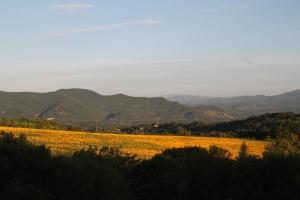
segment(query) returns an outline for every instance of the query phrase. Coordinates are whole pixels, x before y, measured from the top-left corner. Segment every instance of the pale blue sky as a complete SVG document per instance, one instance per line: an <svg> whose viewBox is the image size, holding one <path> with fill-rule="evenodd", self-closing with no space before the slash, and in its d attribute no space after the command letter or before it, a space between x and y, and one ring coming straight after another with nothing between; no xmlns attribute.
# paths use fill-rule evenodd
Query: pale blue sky
<svg viewBox="0 0 300 200"><path fill-rule="evenodd" d="M58 0L7 0L0 2L0 65L2 74L0 90L9 91L35 91L40 92L75 87L91 89L103 94L123 93L136 96L156 96L170 94L185 94L219 96L227 96L249 94L276 94L281 92L300 88L300 0L294 0L146 0L92 0L88 1Z"/></svg>

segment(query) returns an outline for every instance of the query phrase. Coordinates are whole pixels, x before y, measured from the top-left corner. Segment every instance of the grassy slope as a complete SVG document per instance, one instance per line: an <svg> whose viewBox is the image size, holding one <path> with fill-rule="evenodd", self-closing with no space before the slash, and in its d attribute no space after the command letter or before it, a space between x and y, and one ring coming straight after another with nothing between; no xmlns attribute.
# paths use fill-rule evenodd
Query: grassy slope
<svg viewBox="0 0 300 200"><path fill-rule="evenodd" d="M76 132L67 131L47 130L20 128L4 127L0 127L0 131L12 132L17 135L23 133L27 135L28 139L36 144L45 144L48 148L49 146L54 153L71 153L77 150L91 146L96 146L100 147L105 146L111 146L120 148L123 153L135 154L140 158L149 158L167 148L193 146L199 146L207 148L211 145L216 145L226 149L232 153L234 158L237 155L241 144L244 140L249 148L250 153L260 156L264 151L266 145L268 145L268 142L248 140L225 138L196 137L184 136L170 136L148 135L136 135L118 134L98 133Z"/></svg>

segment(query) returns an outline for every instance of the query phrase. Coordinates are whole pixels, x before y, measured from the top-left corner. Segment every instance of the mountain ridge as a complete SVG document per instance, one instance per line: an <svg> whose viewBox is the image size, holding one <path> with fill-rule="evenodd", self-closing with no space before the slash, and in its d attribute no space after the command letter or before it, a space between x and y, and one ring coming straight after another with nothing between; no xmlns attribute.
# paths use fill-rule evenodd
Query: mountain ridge
<svg viewBox="0 0 300 200"><path fill-rule="evenodd" d="M231 118L230 114L212 106L200 106L195 108L182 105L178 103L169 101L162 97L131 97L123 94L109 95L105 96L86 89L73 88L71 89L62 89L52 92L41 93L27 92L0 92L0 117L6 118L53 119L58 121L71 123L74 122L82 122L99 121L100 124L123 125L130 125L138 123L184 121L182 122L197 121L225 121Z"/></svg>
<svg viewBox="0 0 300 200"><path fill-rule="evenodd" d="M208 105L212 105L220 108L228 112L231 112L235 114L235 117L240 118L248 117L254 115L264 114L270 112L291 112L300 113L300 89L291 91L276 95L271 96L263 95L258 95L252 96L248 95L232 97L209 97L205 98L203 97L199 98L195 97L188 98L186 95L185 101L178 101L185 105L191 106ZM181 99L176 97L172 97L174 98L166 97L169 101L176 101Z"/></svg>

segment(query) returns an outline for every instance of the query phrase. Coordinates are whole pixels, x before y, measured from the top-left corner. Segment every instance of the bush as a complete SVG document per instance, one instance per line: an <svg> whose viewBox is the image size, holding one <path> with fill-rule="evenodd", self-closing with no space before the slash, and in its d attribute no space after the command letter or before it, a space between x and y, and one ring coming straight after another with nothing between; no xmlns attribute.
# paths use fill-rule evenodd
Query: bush
<svg viewBox="0 0 300 200"><path fill-rule="evenodd" d="M178 148L166 150L149 160L140 161L131 156L122 154L118 149L107 147L101 149L93 148L78 151L71 156L52 156L50 150L42 146L35 146L28 142L25 136L17 138L12 135L2 133L0 137L0 199L18 200L23 199L43 200L70 199L74 200L91 199L110 199L114 200L123 199L147 200L160 199L166 200L215 199L300 199L300 156L296 154L279 154L271 153L265 154L263 158L258 158L248 154L247 147L244 143L241 147L239 159L233 160L227 150L212 145L208 150L197 147Z"/></svg>
<svg viewBox="0 0 300 200"><path fill-rule="evenodd" d="M130 169L132 163L135 163L133 158L119 155L111 151L102 151L98 154L92 150L83 151L76 152L72 157L60 156L59 157L51 156L51 151L43 146L35 146L29 143L24 136L16 138L11 134L4 134L0 139L0 199L93 199L130 199L130 192L129 183L126 178L125 173L127 169Z"/></svg>

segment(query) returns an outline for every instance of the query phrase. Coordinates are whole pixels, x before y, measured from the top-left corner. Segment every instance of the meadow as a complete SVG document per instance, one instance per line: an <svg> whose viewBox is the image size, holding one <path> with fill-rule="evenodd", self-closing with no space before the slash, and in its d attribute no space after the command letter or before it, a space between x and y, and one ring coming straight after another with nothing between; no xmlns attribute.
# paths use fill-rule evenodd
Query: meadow
<svg viewBox="0 0 300 200"><path fill-rule="evenodd" d="M77 150L86 149L90 147L96 147L100 148L105 146L109 146L119 148L124 153L134 155L142 159L149 159L156 154L160 153L165 149L182 147L197 146L207 148L211 145L215 145L223 148L232 153L232 157L235 158L238 154L241 145L244 141L249 148L249 153L254 155L261 156L269 142L253 140L229 138L203 137L182 136L148 135L115 134L107 133L76 132L72 131L51 130L23 128L4 127L0 127L0 131L10 132L16 135L24 134L27 136L28 140L37 145L43 144L51 149L54 154L71 154Z"/></svg>

